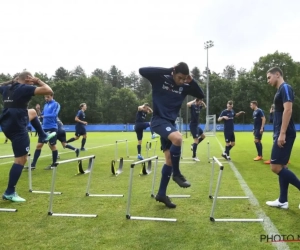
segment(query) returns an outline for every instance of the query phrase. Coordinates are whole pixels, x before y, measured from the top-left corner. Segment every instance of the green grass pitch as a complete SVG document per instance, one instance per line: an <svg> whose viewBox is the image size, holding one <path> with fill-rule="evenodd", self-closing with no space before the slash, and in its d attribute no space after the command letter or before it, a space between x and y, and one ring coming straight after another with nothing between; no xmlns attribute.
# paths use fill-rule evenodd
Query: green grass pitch
<svg viewBox="0 0 300 250"><path fill-rule="evenodd" d="M211 155L220 157L222 151L218 139L224 147L223 133L218 133L216 137L208 137L198 146L198 156L202 161L194 164L181 163L181 171L193 185L187 189L182 189L170 179L168 194L189 194L191 198L173 198L172 201L177 205L177 209L170 209L150 198L153 172L147 176L139 176L141 165L136 165L134 172L131 206L131 215L167 218L176 218L178 222L167 222L127 220L125 216L129 182L130 162L124 162L123 173L117 177L112 175L110 165L115 153L115 140L128 139L130 159L137 160L136 137L135 132L104 133L89 133L86 144L87 152L81 152L80 156L96 155L90 190L92 194L124 194L124 197L85 197L88 175L77 175L77 162L58 165L55 191L62 191L63 195L54 195L53 213L98 214L97 218L56 217L47 215L49 202L49 194L37 194L28 192L28 172L24 170L17 186L17 192L28 201L21 203L16 203L0 200L0 208L17 208L17 213L0 212L1 249L115 249L212 249L274 249L274 245L260 241L260 236L266 234L261 222L211 222L209 218L213 201L208 196L211 171L211 165L207 158L207 142L210 142ZM215 218L257 218L257 212L260 208L270 219L281 234L300 235L299 216L299 191L291 185L289 189L289 210L282 210L268 207L265 202L279 197L278 177L270 171L269 166L252 160L257 155L251 132L236 132L236 145L231 152L232 161L258 201L260 206L251 206L249 199L231 200L217 200ZM43 169L51 163L51 150L45 145L37 165L37 169L32 172L33 190L50 191L52 172ZM228 164L224 164L224 169L219 196L246 196L234 173ZM296 175L300 177L299 160L300 144L298 136L295 143L289 167ZM12 159L1 159L0 164L1 188L4 193ZM264 133L263 142L264 161L269 158L272 144L272 133ZM183 162L191 161L191 137L184 138ZM12 155L11 143L3 144L5 138L1 132L0 143L1 155ZM61 160L74 158L76 153L64 148L59 143L58 148ZM142 148L143 155L146 156L146 142L150 140L150 133L145 132ZM163 162L158 164L155 191L157 192ZM119 157L126 159L125 143L119 145ZM31 154L33 155L38 137L31 137ZM300 243L288 243L289 249L300 249ZM217 167L214 176L214 190L219 172ZM162 158L159 139L156 154ZM71 144L80 147L81 139ZM148 155L153 155L154 143ZM87 167L87 161L83 161L83 168ZM67 138L71 137L74 133L68 133Z"/></svg>

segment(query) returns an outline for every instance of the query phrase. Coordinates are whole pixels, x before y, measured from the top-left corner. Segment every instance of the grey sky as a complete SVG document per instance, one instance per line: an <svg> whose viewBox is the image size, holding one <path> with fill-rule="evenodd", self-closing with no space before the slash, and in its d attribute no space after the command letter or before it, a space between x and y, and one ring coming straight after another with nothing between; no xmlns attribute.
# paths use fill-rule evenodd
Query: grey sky
<svg viewBox="0 0 300 250"><path fill-rule="evenodd" d="M271 1L257 0L249 1L227 0L196 1L190 0L104 0L54 0L50 1L40 0L33 0L27 1L16 0L12 1L1 1L0 5L1 13L0 18L1 38L0 55L1 59L0 72L13 74L25 69L35 72L43 72L51 76L60 65L68 70L74 69L77 65L81 65L88 75L96 68L107 70L114 64L126 74L135 71L144 66L155 66L170 67L180 61L186 61L191 68L197 66L203 71L206 65L206 53L204 49L204 41L213 40L215 45L209 52L209 59L210 69L217 72L222 72L226 65L234 64L237 69L243 67L249 70L259 57L277 51L290 53L294 60L300 61L300 38L299 34L300 22L300 1L293 0L281 1L277 0Z"/></svg>

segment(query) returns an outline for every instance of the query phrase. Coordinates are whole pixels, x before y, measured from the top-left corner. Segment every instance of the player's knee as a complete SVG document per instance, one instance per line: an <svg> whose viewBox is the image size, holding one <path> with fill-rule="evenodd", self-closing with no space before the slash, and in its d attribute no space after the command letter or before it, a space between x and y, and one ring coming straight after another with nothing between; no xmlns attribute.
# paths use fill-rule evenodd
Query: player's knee
<svg viewBox="0 0 300 250"><path fill-rule="evenodd" d="M182 136L177 130L176 132L172 132L169 136L168 138L172 143L173 144L177 146L181 146L182 144Z"/></svg>
<svg viewBox="0 0 300 250"><path fill-rule="evenodd" d="M142 140L138 140L138 145L141 145L142 144Z"/></svg>
<svg viewBox="0 0 300 250"><path fill-rule="evenodd" d="M232 147L235 146L235 142L231 142L231 145Z"/></svg>
<svg viewBox="0 0 300 250"><path fill-rule="evenodd" d="M29 121L33 120L36 116L37 118L37 114L35 110L33 109L28 109L28 111Z"/></svg>
<svg viewBox="0 0 300 250"><path fill-rule="evenodd" d="M203 140L207 137L203 134L202 133L201 137Z"/></svg>
<svg viewBox="0 0 300 250"><path fill-rule="evenodd" d="M23 155L25 156L17 157L15 158L14 163L20 165L24 166L26 164L27 160L27 155Z"/></svg>
<svg viewBox="0 0 300 250"><path fill-rule="evenodd" d="M36 147L37 150L41 150L43 146L43 144L42 143L38 143Z"/></svg>
<svg viewBox="0 0 300 250"><path fill-rule="evenodd" d="M83 138L86 139L87 137L86 133L84 136L83 134Z"/></svg>
<svg viewBox="0 0 300 250"><path fill-rule="evenodd" d="M283 166L281 165L275 164L271 164L270 167L272 172L276 173L277 174L280 172Z"/></svg>

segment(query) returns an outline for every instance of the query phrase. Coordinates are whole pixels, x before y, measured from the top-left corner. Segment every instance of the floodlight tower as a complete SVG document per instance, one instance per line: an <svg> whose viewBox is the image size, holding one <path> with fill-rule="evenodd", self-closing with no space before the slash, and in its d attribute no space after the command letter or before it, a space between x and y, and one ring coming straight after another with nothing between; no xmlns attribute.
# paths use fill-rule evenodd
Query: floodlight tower
<svg viewBox="0 0 300 250"><path fill-rule="evenodd" d="M209 106L210 108L209 103L209 75L208 58L208 51L210 47L211 49L214 45L213 41L209 40L204 43L204 49L208 50L207 51L207 63L206 72L207 76L206 89L206 104L207 108L206 109L206 116L210 115L209 114Z"/></svg>

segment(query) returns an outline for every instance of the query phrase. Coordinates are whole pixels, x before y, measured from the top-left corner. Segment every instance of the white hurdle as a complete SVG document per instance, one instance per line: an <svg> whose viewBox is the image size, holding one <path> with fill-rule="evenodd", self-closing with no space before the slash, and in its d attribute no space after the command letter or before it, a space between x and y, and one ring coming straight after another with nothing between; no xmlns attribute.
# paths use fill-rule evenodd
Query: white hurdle
<svg viewBox="0 0 300 250"><path fill-rule="evenodd" d="M233 219L229 218L219 219L214 218L214 213L216 206L217 199L249 199L249 197L245 196L246 197L240 196L218 196L218 193L220 188L220 184L224 168L222 164L216 157L212 157L212 173L210 182L209 197L209 198L214 200L213 201L212 208L210 216L210 221L215 222L263 222L263 219L247 219L243 218L239 219ZM220 168L220 172L219 172L217 184L214 196L212 196L212 185L214 174L214 166L216 162Z"/></svg>
<svg viewBox="0 0 300 250"><path fill-rule="evenodd" d="M19 210L15 209L3 208L0 208L0 212L16 212ZM0 156L0 159L13 158L14 158L14 155L3 155L5 156Z"/></svg>
<svg viewBox="0 0 300 250"><path fill-rule="evenodd" d="M50 194L50 191L45 191L33 190L32 183L32 177L31 162L31 158L29 153L28 156L27 160L28 166L28 171L29 187L29 192L33 193L44 194ZM63 194L61 193L63 192L54 192L54 194L59 195Z"/></svg>
<svg viewBox="0 0 300 250"><path fill-rule="evenodd" d="M158 140L149 140L151 141L147 141L146 144L146 158L147 158L151 157L149 155L149 151L152 150L152 143L155 143L154 148L152 156L153 154L153 156L156 155L157 141Z"/></svg>
<svg viewBox="0 0 300 250"><path fill-rule="evenodd" d="M125 143L126 147L125 145L126 149L126 158L130 158L129 153L128 140L126 139L122 140L116 140L115 143L115 162L120 161L119 159L118 161L118 152L119 154L118 149L119 151L118 147L119 143ZM132 160L124 160L124 159L123 157L123 161L134 161Z"/></svg>
<svg viewBox="0 0 300 250"><path fill-rule="evenodd" d="M154 172L153 175L152 184L151 193L151 197L154 198L155 198L154 190L155 186L156 173L157 169L157 164L155 164L153 172ZM190 195L178 195L172 194L174 195L170 194L172 195L168 195L168 197L173 198L189 198L192 196Z"/></svg>
<svg viewBox="0 0 300 250"><path fill-rule="evenodd" d="M183 158L184 146L184 144L185 140L182 140L181 151L181 159L187 159L187 158ZM194 164L197 162L195 161L180 161L181 163L186 164ZM188 158L191 159L193 157Z"/></svg>
<svg viewBox="0 0 300 250"><path fill-rule="evenodd" d="M140 220L155 221L159 221L176 222L177 220L178 219L166 218L146 217L135 216L131 216L130 213L131 198L132 192L133 175L135 166L141 164L151 161L155 159L155 170L157 165L158 160L158 156L154 156L140 161L135 162L131 164L130 175L128 192L127 207L126 214L126 218L130 220Z"/></svg>
<svg viewBox="0 0 300 250"><path fill-rule="evenodd" d="M96 217L99 215L93 214L81 214L61 213L53 213L52 208L53 210L53 202L55 183L57 170L59 165L72 162L85 160L89 160L89 174L87 187L85 195L88 196L93 196L114 197L123 197L121 196L111 195L89 194L90 183L91 181L91 177L93 170L95 155L91 155L89 156L81 157L62 161L56 162L53 167L52 179L50 195L49 204L48 215L52 216L71 217Z"/></svg>
<svg viewBox="0 0 300 250"><path fill-rule="evenodd" d="M208 140L207 145L207 151L208 163L211 163L211 160L213 160L213 157L210 156L210 143ZM228 164L229 163L226 159L222 158L219 158L215 157L216 160L217 158L220 162L220 160L224 160L226 161L221 163L225 164Z"/></svg>

